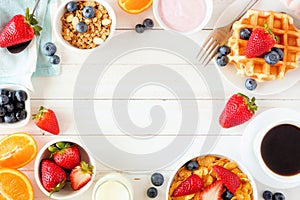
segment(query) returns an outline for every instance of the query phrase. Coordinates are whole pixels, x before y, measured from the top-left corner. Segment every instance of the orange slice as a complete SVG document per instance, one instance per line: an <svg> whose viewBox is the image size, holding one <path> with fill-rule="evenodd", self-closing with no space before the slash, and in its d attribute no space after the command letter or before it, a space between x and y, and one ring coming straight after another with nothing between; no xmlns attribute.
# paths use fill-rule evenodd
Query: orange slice
<svg viewBox="0 0 300 200"><path fill-rule="evenodd" d="M34 193L32 185L29 179L23 173L19 171L14 169L4 168L0 168L0 200L5 200L9 199L18 200L33 200L34 198Z"/></svg>
<svg viewBox="0 0 300 200"><path fill-rule="evenodd" d="M21 133L17 133L11 134L5 137L0 140L0 168L3 167L18 169L24 166L34 159L37 153L37 145L35 141L32 136L26 133L25 133L19 132Z"/></svg>
<svg viewBox="0 0 300 200"><path fill-rule="evenodd" d="M132 14L136 14L140 13L148 8L152 5L152 0L118 0L118 5L125 11Z"/></svg>

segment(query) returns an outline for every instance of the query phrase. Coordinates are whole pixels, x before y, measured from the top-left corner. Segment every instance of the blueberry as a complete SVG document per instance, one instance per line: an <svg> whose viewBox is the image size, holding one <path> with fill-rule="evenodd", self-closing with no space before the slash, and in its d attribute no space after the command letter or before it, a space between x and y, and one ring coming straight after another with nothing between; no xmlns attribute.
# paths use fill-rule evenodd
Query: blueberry
<svg viewBox="0 0 300 200"><path fill-rule="evenodd" d="M229 60L228 61L228 57L220 54L218 54L216 60L218 65L222 67L227 65Z"/></svg>
<svg viewBox="0 0 300 200"><path fill-rule="evenodd" d="M147 196L150 198L155 198L158 194L158 192L156 188L152 187L148 188L147 192Z"/></svg>
<svg viewBox="0 0 300 200"><path fill-rule="evenodd" d="M272 200L285 200L285 196L281 193L279 192L277 192L273 194L273 196Z"/></svg>
<svg viewBox="0 0 300 200"><path fill-rule="evenodd" d="M16 91L9 91L7 96L8 96L10 101L16 101L15 92Z"/></svg>
<svg viewBox="0 0 300 200"><path fill-rule="evenodd" d="M154 27L154 23L152 19L148 18L143 21L143 25L145 29L152 29Z"/></svg>
<svg viewBox="0 0 300 200"><path fill-rule="evenodd" d="M15 102L14 104L16 109L17 109L21 110L25 108L25 103L23 102Z"/></svg>
<svg viewBox="0 0 300 200"><path fill-rule="evenodd" d="M245 86L248 90L252 90L256 89L257 85L257 83L255 79L249 78L248 79L247 78L245 82Z"/></svg>
<svg viewBox="0 0 300 200"><path fill-rule="evenodd" d="M3 117L0 117L0 123L4 123L5 121Z"/></svg>
<svg viewBox="0 0 300 200"><path fill-rule="evenodd" d="M56 55L52 56L51 56L49 60L51 64L54 64L55 65L60 63L60 57Z"/></svg>
<svg viewBox="0 0 300 200"><path fill-rule="evenodd" d="M135 27L135 31L138 33L143 33L145 29L144 25L140 24L137 24Z"/></svg>
<svg viewBox="0 0 300 200"><path fill-rule="evenodd" d="M271 191L265 190L267 191L264 191L262 195L264 199L265 200L272 200L273 195Z"/></svg>
<svg viewBox="0 0 300 200"><path fill-rule="evenodd" d="M221 196L223 200L231 200L234 195L228 190L226 188L225 192L223 192Z"/></svg>
<svg viewBox="0 0 300 200"><path fill-rule="evenodd" d="M218 52L222 55L228 55L231 51L231 50L228 46L224 45L222 46L220 46L218 50Z"/></svg>
<svg viewBox="0 0 300 200"><path fill-rule="evenodd" d="M7 113L4 117L4 121L7 123L13 123L17 122L17 120L14 113Z"/></svg>
<svg viewBox="0 0 300 200"><path fill-rule="evenodd" d="M55 44L52 43L52 42L49 42L45 43L42 49L42 53L46 56L53 56L56 52L57 48L56 48Z"/></svg>
<svg viewBox="0 0 300 200"><path fill-rule="evenodd" d="M4 107L0 107L0 117L3 117L6 113L6 109Z"/></svg>
<svg viewBox="0 0 300 200"><path fill-rule="evenodd" d="M22 102L26 101L28 97L27 93L25 91L21 90L17 90L16 92L15 90L15 97L17 101Z"/></svg>
<svg viewBox="0 0 300 200"><path fill-rule="evenodd" d="M152 173L151 180L152 184L155 186L161 186L164 182L164 178L162 174L157 172L153 174Z"/></svg>
<svg viewBox="0 0 300 200"><path fill-rule="evenodd" d="M264 57L264 58L266 62L267 63L271 65L272 65L276 64L279 60L280 56L279 55L276 51L271 51L267 53Z"/></svg>
<svg viewBox="0 0 300 200"><path fill-rule="evenodd" d="M244 29L241 29L240 34L241 39L248 40L249 40L249 39L251 35L252 31L246 28L242 28Z"/></svg>
<svg viewBox="0 0 300 200"><path fill-rule="evenodd" d="M16 112L15 116L16 114L16 119L18 120L22 120L26 119L27 115L27 114L26 110L21 110L17 112Z"/></svg>
<svg viewBox="0 0 300 200"><path fill-rule="evenodd" d="M13 103L9 103L7 104L6 104L3 106L6 110L8 112L13 112L14 108L14 107Z"/></svg>
<svg viewBox="0 0 300 200"><path fill-rule="evenodd" d="M83 16L86 18L93 18L95 15L95 11L93 7L91 6L88 6L84 7L84 8L82 12L83 12Z"/></svg>
<svg viewBox="0 0 300 200"><path fill-rule="evenodd" d="M0 89L0 95L8 95L9 91L10 90L4 89Z"/></svg>
<svg viewBox="0 0 300 200"><path fill-rule="evenodd" d="M84 22L79 22L76 26L76 28L77 32L81 33L85 33L87 31L88 27L86 23Z"/></svg>
<svg viewBox="0 0 300 200"><path fill-rule="evenodd" d="M69 12L72 12L78 9L77 4L76 2L72 1L71 1L67 3L66 7Z"/></svg>
<svg viewBox="0 0 300 200"><path fill-rule="evenodd" d="M185 165L188 170L193 171L199 168L199 165L197 161L191 160L189 161L185 164Z"/></svg>
<svg viewBox="0 0 300 200"><path fill-rule="evenodd" d="M270 50L273 51L277 52L279 56L279 60L283 60L282 59L284 55L283 51L282 50L282 49L274 47Z"/></svg>
<svg viewBox="0 0 300 200"><path fill-rule="evenodd" d="M0 95L0 105L4 105L8 103L9 101L9 97L5 95Z"/></svg>

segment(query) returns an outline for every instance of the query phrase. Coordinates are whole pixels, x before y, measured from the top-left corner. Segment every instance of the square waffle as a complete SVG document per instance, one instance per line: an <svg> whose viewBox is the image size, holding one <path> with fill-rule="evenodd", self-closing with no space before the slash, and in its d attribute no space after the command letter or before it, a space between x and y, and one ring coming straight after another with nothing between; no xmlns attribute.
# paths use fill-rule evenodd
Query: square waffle
<svg viewBox="0 0 300 200"><path fill-rule="evenodd" d="M232 28L233 32L232 36L229 38L228 45L231 49L231 52L228 56L229 62L234 64L237 69L237 73L243 76L247 76L255 79L258 81L266 81L278 79L283 79L288 71L295 69L299 66L297 61L300 55L300 32L293 24L293 18L287 14L272 11L268 11L248 10L244 17L234 23ZM277 36L278 40L274 46L283 50L284 55L282 60L273 65L266 63L263 56L252 58L247 58L244 53L246 48L247 40L240 39L240 29L247 28L252 31L256 28L264 28L264 23L267 23L269 28L271 28L275 36Z"/></svg>

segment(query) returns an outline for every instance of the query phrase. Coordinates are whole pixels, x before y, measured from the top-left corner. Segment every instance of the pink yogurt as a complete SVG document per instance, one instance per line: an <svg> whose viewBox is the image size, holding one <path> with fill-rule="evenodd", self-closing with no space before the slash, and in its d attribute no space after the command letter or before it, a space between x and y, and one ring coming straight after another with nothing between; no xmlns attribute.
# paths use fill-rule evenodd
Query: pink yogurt
<svg viewBox="0 0 300 200"><path fill-rule="evenodd" d="M206 4L205 0L160 0L158 6L158 12L164 24L170 28L176 31L183 32L189 32L193 30L199 26L201 24L205 17L206 13Z"/></svg>

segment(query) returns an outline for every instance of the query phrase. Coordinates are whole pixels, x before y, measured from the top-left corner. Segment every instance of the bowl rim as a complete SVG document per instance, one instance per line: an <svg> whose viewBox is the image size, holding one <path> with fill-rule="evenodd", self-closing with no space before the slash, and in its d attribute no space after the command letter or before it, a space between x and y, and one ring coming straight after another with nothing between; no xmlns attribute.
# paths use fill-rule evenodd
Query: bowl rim
<svg viewBox="0 0 300 200"><path fill-rule="evenodd" d="M62 15L60 14L66 12L66 8L65 8L67 4L70 0L68 1L63 1L58 7L54 15L54 18L52 24L54 34L59 43L69 50L89 53L102 46L106 44L113 36L115 32L116 28L116 15L114 10L110 4L107 1L103 0L91 0L94 1L95 1L104 6L107 10L111 19L112 19L112 23L110 29L110 33L106 40L100 45L94 48L90 49L81 49L76 47L72 45L63 38L61 34L61 29L62 25L61 20ZM90 0L72 0L77 2L82 1L90 1Z"/></svg>
<svg viewBox="0 0 300 200"><path fill-rule="evenodd" d="M50 193L47 191L45 189L42 185L41 181L40 180L40 163L43 158L42 157L42 156L49 146L57 142L62 142L60 141L66 142L70 142L77 145L83 149L86 153L89 159L89 164L94 166L93 171L92 180L84 186L84 187L77 191L72 191L72 194L64 196L56 196L56 193L53 193L51 196L52 199L63 200L73 198L81 194L90 188L90 187L95 179L96 175L96 162L86 147L81 143L79 139L69 138L64 137L60 138L54 139L50 141L43 145L36 156L34 163L34 175L35 181L38 186L38 187L45 195L49 197Z"/></svg>
<svg viewBox="0 0 300 200"><path fill-rule="evenodd" d="M235 162L242 171L245 175L246 174L251 183L253 196L253 200L258 200L258 193L257 186L255 180L252 175L242 163L233 159L228 156L223 155L216 153L204 153L206 154L201 154L197 156L193 155L194 156L189 156L188 159L184 159L184 161L179 163L177 166L178 166L171 174L167 184L166 191L166 199L168 199L169 191L171 185L173 181L174 176L175 176L180 168L187 162L195 158L207 156L215 156L220 158L224 158L229 160Z"/></svg>
<svg viewBox="0 0 300 200"><path fill-rule="evenodd" d="M207 25L211 18L213 13L213 1L211 0L205 0L206 6L206 14L203 20L195 29L188 31L182 32L184 31L178 31L173 29L168 26L162 21L158 11L158 7L159 3L161 0L153 0L152 9L153 7L153 13L155 18L158 23L163 29L179 33L186 35L189 35L197 32L201 30Z"/></svg>

